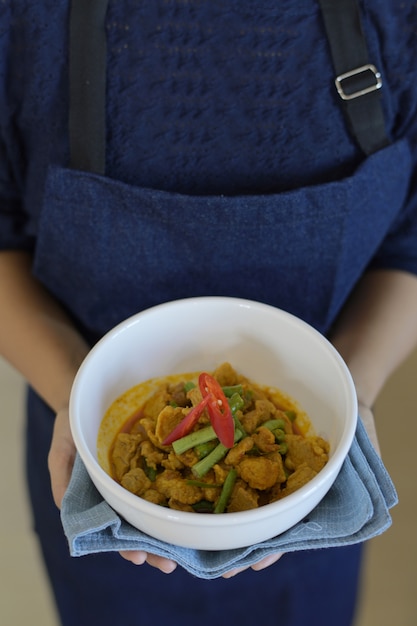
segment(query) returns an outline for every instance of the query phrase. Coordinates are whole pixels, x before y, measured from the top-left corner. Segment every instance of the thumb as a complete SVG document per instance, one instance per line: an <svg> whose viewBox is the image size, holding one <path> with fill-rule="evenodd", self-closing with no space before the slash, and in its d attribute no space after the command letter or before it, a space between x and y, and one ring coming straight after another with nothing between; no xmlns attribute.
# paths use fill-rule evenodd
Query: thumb
<svg viewBox="0 0 417 626"><path fill-rule="evenodd" d="M370 440L379 456L381 456L381 451L377 433L373 411L368 407L363 404L359 400L359 414L361 418Z"/></svg>
<svg viewBox="0 0 417 626"><path fill-rule="evenodd" d="M72 438L69 421L69 413L67 408L61 410L57 413L55 421L51 446L48 457L48 466L50 474L52 492L55 503L59 509L61 506L62 500L69 483L74 462L76 451L74 443Z"/></svg>

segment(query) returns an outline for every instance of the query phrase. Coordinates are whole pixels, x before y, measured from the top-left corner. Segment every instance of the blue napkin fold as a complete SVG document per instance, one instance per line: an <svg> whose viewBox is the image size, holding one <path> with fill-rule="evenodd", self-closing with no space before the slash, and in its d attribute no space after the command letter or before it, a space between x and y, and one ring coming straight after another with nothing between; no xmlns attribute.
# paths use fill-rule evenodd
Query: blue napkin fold
<svg viewBox="0 0 417 626"><path fill-rule="evenodd" d="M202 551L179 547L153 538L133 527L121 518L103 499L94 486L79 456L76 459L71 480L62 505L61 517L71 556L81 556L92 553L125 550L142 550L171 559L195 576L206 579L215 579L233 568L248 566L273 553L340 546L362 542L383 533L392 523L389 511L398 501L395 488L381 460L370 443L363 424L359 418L354 440L348 455L335 482L325 497L306 518L287 531L269 540L245 548L221 551Z"/></svg>

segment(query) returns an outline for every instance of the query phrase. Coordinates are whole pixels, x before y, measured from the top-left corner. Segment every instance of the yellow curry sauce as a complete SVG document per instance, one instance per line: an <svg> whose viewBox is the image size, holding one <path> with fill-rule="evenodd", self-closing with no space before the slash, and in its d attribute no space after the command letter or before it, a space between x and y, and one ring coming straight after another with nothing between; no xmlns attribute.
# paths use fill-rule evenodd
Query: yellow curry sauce
<svg viewBox="0 0 417 626"><path fill-rule="evenodd" d="M228 449L219 442L211 426L208 411L204 410L190 434L168 445L162 443L192 409L202 402L202 395L197 383L198 372L163 378L152 382L152 393L148 382L127 391L110 406L103 421L101 436L105 441L106 425L129 412L107 450L108 457L102 464L115 480L131 492L153 503L183 511L213 513L245 511L276 501L295 491L312 479L328 462L329 444L323 438L315 435L307 415L297 406L296 402L277 389L263 387L238 374L229 363L223 363L212 374L228 395L228 403L232 408L235 430L235 445Z"/></svg>

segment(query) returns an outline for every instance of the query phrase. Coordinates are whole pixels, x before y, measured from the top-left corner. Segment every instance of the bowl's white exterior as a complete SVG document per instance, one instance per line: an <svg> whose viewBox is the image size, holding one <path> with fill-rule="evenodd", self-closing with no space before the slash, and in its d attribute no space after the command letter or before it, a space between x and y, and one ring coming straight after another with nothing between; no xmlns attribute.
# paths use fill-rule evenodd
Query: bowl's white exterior
<svg viewBox="0 0 417 626"><path fill-rule="evenodd" d="M76 446L91 478L104 499L133 526L160 540L194 549L215 550L238 548L276 536L300 521L315 507L328 491L336 478L354 437L357 415L357 403L354 385L345 363L328 341L310 326L290 314L264 304L241 299L221 297L202 297L176 301L158 306L133 316L113 329L92 349L82 365L74 382L70 403L70 423ZM276 387L293 397L308 414L317 433L329 439L331 450L329 462L316 478L295 493L278 502L251 511L220 515L198 514L175 511L147 502L128 492L109 477L97 462L97 434L101 420L111 402L128 389L147 379L177 373L201 370L211 371L224 361L228 361L241 373L258 383Z"/></svg>

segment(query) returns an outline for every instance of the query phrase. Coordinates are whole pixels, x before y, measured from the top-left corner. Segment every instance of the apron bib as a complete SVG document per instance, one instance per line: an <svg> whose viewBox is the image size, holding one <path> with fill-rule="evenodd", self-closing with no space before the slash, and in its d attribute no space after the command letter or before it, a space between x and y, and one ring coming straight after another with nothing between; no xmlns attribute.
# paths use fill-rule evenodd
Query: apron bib
<svg viewBox="0 0 417 626"><path fill-rule="evenodd" d="M369 157L353 176L338 182L304 188L276 195L227 197L219 196L191 196L135 187L98 175L62 168L51 168L48 175L38 235L34 267L35 274L75 316L88 332L101 335L123 319L150 306L178 298L207 295L227 295L258 300L284 309L302 318L325 333L390 228L404 201L409 181L410 157L407 143L397 143Z"/></svg>
<svg viewBox="0 0 417 626"><path fill-rule="evenodd" d="M104 176L105 124L105 72L106 48L104 23L106 2L74 0L72 6L72 26L70 34L70 129L71 167L51 167L47 175L43 206L39 220L33 272L73 315L83 330L95 339L123 319L150 306L179 298L208 295L233 296L261 301L289 311L326 333L352 289L387 234L404 201L409 181L411 162L407 143L401 142L385 147L368 157L353 175L340 181L311 186L279 194L235 196L194 196L132 186Z"/></svg>

